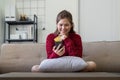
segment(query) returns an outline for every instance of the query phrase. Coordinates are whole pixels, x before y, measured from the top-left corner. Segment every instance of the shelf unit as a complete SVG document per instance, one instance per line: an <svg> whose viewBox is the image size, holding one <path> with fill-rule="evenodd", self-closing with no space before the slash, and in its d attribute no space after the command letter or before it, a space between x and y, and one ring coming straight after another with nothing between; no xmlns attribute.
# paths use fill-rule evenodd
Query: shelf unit
<svg viewBox="0 0 120 80"><path fill-rule="evenodd" d="M34 20L32 21L5 21L4 26L4 42L6 42L7 40L8 43L13 42L37 42L38 40L38 24L37 26L38 19L36 15L34 15ZM31 39L10 39L10 33L11 35L10 28L11 30L11 25L17 25L15 26L20 25L34 25L33 28L33 38ZM7 27L7 25L8 25L8 26ZM8 30L8 31L7 32L7 30Z"/></svg>

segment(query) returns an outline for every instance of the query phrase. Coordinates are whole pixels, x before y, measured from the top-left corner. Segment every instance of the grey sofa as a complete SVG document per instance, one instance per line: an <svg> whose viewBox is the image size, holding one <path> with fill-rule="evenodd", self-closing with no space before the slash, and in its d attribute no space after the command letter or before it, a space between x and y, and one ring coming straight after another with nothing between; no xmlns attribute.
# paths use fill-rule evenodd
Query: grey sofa
<svg viewBox="0 0 120 80"><path fill-rule="evenodd" d="M79 79L86 80L120 80L120 45L120 41L101 41L97 42L83 42L83 59L87 61L95 61L97 65L97 69L93 72L60 72L54 73L46 72L48 73L42 72L39 73L31 72L31 67L36 64L40 64L40 62L44 59L46 59L46 55L45 44L34 43L26 44L4 44L1 46L0 63L0 80L4 79L15 80L22 80L20 79L27 80L49 80L47 79L53 80L57 80L55 79L62 80L81 80Z"/></svg>

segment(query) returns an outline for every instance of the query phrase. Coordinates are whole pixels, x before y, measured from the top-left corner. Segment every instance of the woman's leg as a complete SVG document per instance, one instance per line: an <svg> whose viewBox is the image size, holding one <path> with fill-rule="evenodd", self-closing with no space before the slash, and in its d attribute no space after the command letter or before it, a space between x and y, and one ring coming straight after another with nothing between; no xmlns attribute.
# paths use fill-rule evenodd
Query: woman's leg
<svg viewBox="0 0 120 80"><path fill-rule="evenodd" d="M89 72L94 71L96 68L96 63L92 61L87 61L88 66L82 71Z"/></svg>
<svg viewBox="0 0 120 80"><path fill-rule="evenodd" d="M32 72L40 72L39 65L34 65L31 69Z"/></svg>

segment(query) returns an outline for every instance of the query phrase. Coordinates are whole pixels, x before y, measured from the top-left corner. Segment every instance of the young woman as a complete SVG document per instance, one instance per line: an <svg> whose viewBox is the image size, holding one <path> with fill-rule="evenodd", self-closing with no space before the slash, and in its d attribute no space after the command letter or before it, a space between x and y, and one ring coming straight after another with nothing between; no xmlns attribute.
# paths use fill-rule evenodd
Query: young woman
<svg viewBox="0 0 120 80"><path fill-rule="evenodd" d="M65 10L61 11L57 16L56 21L56 31L54 33L50 33L47 37L46 41L46 45L47 57L48 59L57 58L64 56L75 56L83 58L82 57L82 41L80 35L79 36L76 32L75 34L74 27L74 25L71 13L69 11ZM96 66L95 62L91 61L89 61L87 62L88 66L82 71L93 71L96 67ZM39 65L36 65L32 67L32 71L39 71ZM55 39L58 38L62 43L57 46L55 46L55 42L56 44Z"/></svg>

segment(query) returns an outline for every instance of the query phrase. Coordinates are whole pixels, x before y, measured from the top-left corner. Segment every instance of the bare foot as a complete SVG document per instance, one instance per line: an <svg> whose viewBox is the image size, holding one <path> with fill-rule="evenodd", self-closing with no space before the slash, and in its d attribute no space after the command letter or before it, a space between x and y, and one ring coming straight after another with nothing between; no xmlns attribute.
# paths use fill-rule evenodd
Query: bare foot
<svg viewBox="0 0 120 80"><path fill-rule="evenodd" d="M87 61L88 66L82 71L89 72L94 71L96 68L96 63L92 61Z"/></svg>
<svg viewBox="0 0 120 80"><path fill-rule="evenodd" d="M34 65L31 69L32 72L40 72L39 65Z"/></svg>

